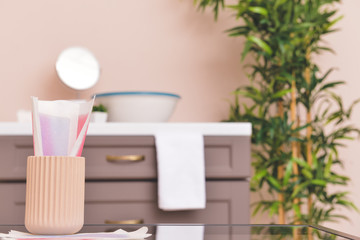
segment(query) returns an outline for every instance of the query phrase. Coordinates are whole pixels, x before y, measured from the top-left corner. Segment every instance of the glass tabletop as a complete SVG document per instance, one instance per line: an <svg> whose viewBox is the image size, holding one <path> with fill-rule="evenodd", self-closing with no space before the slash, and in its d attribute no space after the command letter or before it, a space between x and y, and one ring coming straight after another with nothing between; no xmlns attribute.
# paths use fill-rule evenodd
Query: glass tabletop
<svg viewBox="0 0 360 240"><path fill-rule="evenodd" d="M354 236L320 226L300 225L238 225L218 224L214 225L188 224L153 224L139 225L135 224L119 225L101 224L103 225L84 225L81 232L91 233L92 232L110 232L118 229L122 229L126 231L134 231L144 226L148 227L148 233L152 234L147 240L267 240L286 240L291 239L300 240L307 239L314 240L323 239L328 240L359 239L359 237ZM24 225L0 225L0 233L6 233L11 230L14 230L26 232Z"/></svg>

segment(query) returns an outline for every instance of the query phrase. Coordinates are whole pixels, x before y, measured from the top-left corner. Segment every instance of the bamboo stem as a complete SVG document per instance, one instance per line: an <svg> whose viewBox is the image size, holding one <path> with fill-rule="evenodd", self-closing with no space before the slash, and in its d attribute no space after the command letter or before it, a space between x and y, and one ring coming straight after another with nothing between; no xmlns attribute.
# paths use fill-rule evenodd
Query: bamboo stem
<svg viewBox="0 0 360 240"><path fill-rule="evenodd" d="M292 80L291 91L291 101L290 106L291 120L293 124L292 127L293 129L297 127L297 122L296 93L296 84L295 80ZM299 157L298 154L299 151L297 142L293 141L291 143L292 157L295 158ZM293 230L293 236L295 240L301 239L299 237L299 229L295 228ZM293 166L293 172L295 176L299 175L299 171L298 166L294 161ZM300 209L300 199L298 198L293 199L293 204L298 206ZM300 224L299 220L296 216L296 212L294 212L295 219L296 219L294 223L296 224ZM297 179L297 177L295 177L295 182ZM295 189L297 188L295 185Z"/></svg>
<svg viewBox="0 0 360 240"><path fill-rule="evenodd" d="M278 196L278 200L280 203L278 211L279 216L278 217L278 223L281 224L285 224L285 212L283 204L285 200L284 195L283 193L279 193ZM284 166L278 166L278 179L282 179L284 174Z"/></svg>
<svg viewBox="0 0 360 240"><path fill-rule="evenodd" d="M312 143L311 138L312 130L311 126L308 126L307 129L307 134L306 132L307 138L306 151L307 161L310 166L312 166ZM310 216L312 209L312 197L309 193L308 202L308 213ZM309 110L307 113L307 123L310 124L311 122L311 114Z"/></svg>
<svg viewBox="0 0 360 240"><path fill-rule="evenodd" d="M296 99L296 87L294 79L292 82L291 101L290 107L291 115L291 120L293 123L292 127L293 129L297 127L297 118ZM298 154L297 143L298 142L293 141L291 142L292 156L293 157L298 157L297 152ZM298 175L299 173L298 167L296 163L294 163L293 166L293 170L294 174Z"/></svg>
<svg viewBox="0 0 360 240"><path fill-rule="evenodd" d="M280 203L278 211L278 223L281 224L285 224L285 211L284 206L283 204L285 200L284 195L283 193L279 193L278 196L278 200ZM283 165L279 165L277 170L278 170L277 176L278 180L283 179L284 173L284 167ZM278 104L278 116L283 117L284 109L282 101L279 101Z"/></svg>
<svg viewBox="0 0 360 240"><path fill-rule="evenodd" d="M312 132L311 120L312 122L311 111L311 106L309 106L306 116L306 123L310 125L306 128L306 137L307 141L306 146L306 154L307 162L311 168L313 163L312 154L312 142L311 138ZM308 207L307 208L308 212L308 216L310 216L312 212L312 203L313 205L312 196L310 192L309 195L307 203ZM311 80L311 76L310 67L305 68L305 72L304 76L307 83L310 84ZM309 62L310 58L310 49L307 49L306 58ZM308 235L308 239L312 240L313 239L312 232L313 231L309 230Z"/></svg>
<svg viewBox="0 0 360 240"><path fill-rule="evenodd" d="M295 80L292 81L291 92L291 101L290 106L291 116L291 120L293 123L292 127L293 129L297 127L297 117L296 98L296 84ZM291 142L292 156L292 157L296 158L299 157L298 154L298 146L297 142L293 141ZM293 171L294 175L298 175L299 173L298 165L294 162L293 165ZM293 202L295 205L299 205L300 201L298 198L295 198ZM296 219L295 224L299 224L301 223L297 220ZM295 178L295 182L297 179L298 178ZM296 212L295 215L296 217Z"/></svg>

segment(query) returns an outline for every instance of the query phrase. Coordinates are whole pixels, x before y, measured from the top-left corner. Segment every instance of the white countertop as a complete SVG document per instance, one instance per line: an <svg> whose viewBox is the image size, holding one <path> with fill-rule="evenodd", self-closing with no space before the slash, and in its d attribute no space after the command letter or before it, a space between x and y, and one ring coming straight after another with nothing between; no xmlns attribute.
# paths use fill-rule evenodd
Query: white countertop
<svg viewBox="0 0 360 240"><path fill-rule="evenodd" d="M238 123L232 122L228 123L220 122L192 123L188 122L178 123L130 123L108 122L106 123L90 123L87 135L90 136L113 136L117 135L132 136L132 135L141 136L154 135L159 132L198 132L208 136L251 136L251 123ZM32 127L30 122L23 123L17 122L0 122L0 136L23 136L32 135Z"/></svg>

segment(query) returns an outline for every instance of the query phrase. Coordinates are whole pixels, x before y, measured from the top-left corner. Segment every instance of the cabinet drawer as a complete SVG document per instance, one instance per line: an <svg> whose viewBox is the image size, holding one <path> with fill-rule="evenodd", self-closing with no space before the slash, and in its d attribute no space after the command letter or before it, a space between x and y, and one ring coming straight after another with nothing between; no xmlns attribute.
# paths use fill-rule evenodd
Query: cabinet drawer
<svg viewBox="0 0 360 240"><path fill-rule="evenodd" d="M83 151L83 155L86 159L86 175L87 179L156 179L157 173L155 140L153 136L108 136L104 137L98 136L88 136ZM206 177L209 179L223 179L246 178L250 176L250 138L243 136L228 136L224 137L216 136L205 136L204 140L205 144L205 163ZM139 161L123 161L111 162L107 161L107 156L130 156L143 156L145 160Z"/></svg>
<svg viewBox="0 0 360 240"><path fill-rule="evenodd" d="M25 212L25 203L26 187L25 183L0 183L0 191L1 195L0 202L0 224L24 224Z"/></svg>
<svg viewBox="0 0 360 240"><path fill-rule="evenodd" d="M86 158L86 178L89 179L155 179L157 174L156 165L156 153L154 145L154 141L152 137L136 137L132 136L126 137L114 137L110 136L102 137L87 136L82 155ZM117 158L132 156L138 156L143 157L143 160L135 161L120 160L116 161L110 161L106 158L110 156Z"/></svg>
<svg viewBox="0 0 360 240"><path fill-rule="evenodd" d="M32 136L0 136L0 149L1 153L0 160L0 180L25 180L26 176L26 171L27 157L33 155L34 155L33 145L33 141Z"/></svg>
<svg viewBox="0 0 360 240"><path fill-rule="evenodd" d="M94 182L86 183L85 194L85 224L101 224L108 220L115 221L126 220L143 219L145 223L217 223L221 224L232 223L249 223L249 184L245 181L224 181L220 182L214 181L207 182L207 202L206 209L201 210L181 211L163 211L158 208L157 201L157 192L156 182L134 182ZM23 224L25 212L25 183L0 183L0 193L6 193L0 201L0 224Z"/></svg>
<svg viewBox="0 0 360 240"><path fill-rule="evenodd" d="M82 155L86 158L86 179L107 179L111 180L120 179L156 179L157 173L155 140L153 136L87 136ZM205 136L205 163L206 177L209 179L240 179L250 177L250 138L246 136ZM26 176L26 162L27 156L33 155L32 136L0 136L0 148L2 155L0 158L0 180L24 180ZM141 156L145 160L137 161L127 161L120 158L131 156Z"/></svg>
<svg viewBox="0 0 360 240"><path fill-rule="evenodd" d="M207 198L206 209L185 211L163 211L158 208L157 195L157 186L156 182L118 182L88 183L86 187L85 223L90 224L100 224L107 220L114 221L132 220L143 219L145 224L154 223L207 223L215 224L240 223L244 224L249 223L250 218L249 213L250 206L249 191L249 184L245 181L211 181L206 183L206 192Z"/></svg>

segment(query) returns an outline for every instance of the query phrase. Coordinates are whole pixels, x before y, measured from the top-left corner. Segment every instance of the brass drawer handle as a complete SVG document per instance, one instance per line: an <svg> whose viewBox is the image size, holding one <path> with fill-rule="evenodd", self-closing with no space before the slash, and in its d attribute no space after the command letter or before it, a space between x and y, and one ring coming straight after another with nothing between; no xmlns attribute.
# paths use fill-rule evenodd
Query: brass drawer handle
<svg viewBox="0 0 360 240"><path fill-rule="evenodd" d="M143 224L144 222L144 220L142 219L136 219L132 220L122 220L118 221L114 220L105 220L105 224Z"/></svg>
<svg viewBox="0 0 360 240"><path fill-rule="evenodd" d="M143 155L121 155L117 156L111 155L107 155L106 158L107 161L110 162L134 162L141 161L145 160L145 156Z"/></svg>

